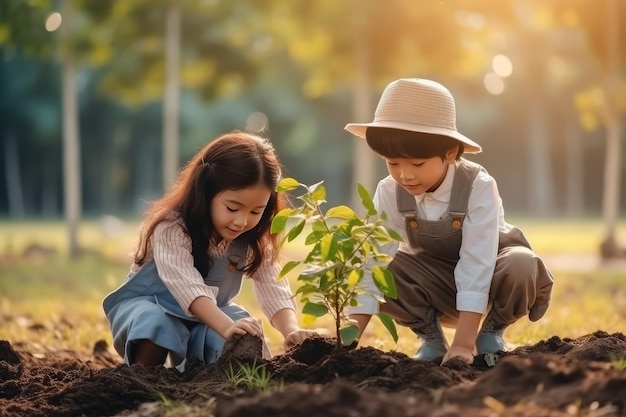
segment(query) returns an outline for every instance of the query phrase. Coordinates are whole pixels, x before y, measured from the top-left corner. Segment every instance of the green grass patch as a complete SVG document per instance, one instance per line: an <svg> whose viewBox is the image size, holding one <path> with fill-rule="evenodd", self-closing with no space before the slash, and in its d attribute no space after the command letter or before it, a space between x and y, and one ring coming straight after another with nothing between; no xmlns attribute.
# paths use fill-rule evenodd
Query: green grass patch
<svg viewBox="0 0 626 417"><path fill-rule="evenodd" d="M137 222L125 224L121 233L114 237L104 234L98 222L87 222L81 225L79 239L85 253L77 259L68 259L65 228L61 222L0 222L0 339L9 341L16 346L24 346L34 351L50 348L92 351L95 341L103 339L112 344L109 329L101 307L102 298L123 282L130 265L130 254L136 239ZM537 252L546 258L556 279L551 306L543 319L534 324L524 318L506 330L505 337L512 346L534 343L555 335L562 337L578 337L595 331L620 332L626 327L626 268L612 267L578 268L576 258L596 257L604 228L599 221L536 222L520 219L511 222L523 228ZM405 328L398 327L399 340L396 345L377 319L373 319L360 344L386 350L396 350L412 355L418 346L415 336ZM258 308L252 292L252 282L245 279L243 290L236 301L262 320L267 339L273 354L283 353L282 336L272 328ZM286 247L284 260L301 259L305 250L297 239ZM550 258L557 255L571 255L572 262L550 266ZM314 322L317 326L328 330L333 328L332 321L322 318ZM296 270L288 276L294 290ZM620 224L619 233L624 234L626 229Z"/></svg>

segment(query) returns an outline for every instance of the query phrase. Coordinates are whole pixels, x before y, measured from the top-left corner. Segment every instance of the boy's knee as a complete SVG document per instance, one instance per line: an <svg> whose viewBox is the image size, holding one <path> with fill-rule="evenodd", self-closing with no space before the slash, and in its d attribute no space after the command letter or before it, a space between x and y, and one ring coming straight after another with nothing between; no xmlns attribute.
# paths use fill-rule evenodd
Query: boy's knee
<svg viewBox="0 0 626 417"><path fill-rule="evenodd" d="M522 272L526 274L534 273L532 272L537 270L537 263L539 260L534 252L526 247L519 246L517 247L510 247L506 257L506 266L509 270Z"/></svg>

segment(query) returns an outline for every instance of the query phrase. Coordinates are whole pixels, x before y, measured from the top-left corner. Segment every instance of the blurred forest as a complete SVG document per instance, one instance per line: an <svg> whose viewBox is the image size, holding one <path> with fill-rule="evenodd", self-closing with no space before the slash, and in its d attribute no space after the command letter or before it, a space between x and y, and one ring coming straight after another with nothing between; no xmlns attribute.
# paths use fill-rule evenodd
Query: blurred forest
<svg viewBox="0 0 626 417"><path fill-rule="evenodd" d="M626 36L626 0L320 0L303 2L288 0L1 0L0 11L0 217L10 219L66 218L71 228L80 218L107 215L138 218L147 202L162 194L186 160L212 137L233 129L250 129L272 139L289 174L305 184L325 180L331 204L352 204L357 180L373 191L377 180L387 174L381 161L364 148L364 143L343 130L345 123L370 121L382 89L388 82L401 77L429 77L449 87L457 102L458 129L482 145L484 152L469 158L483 164L498 181L507 213L545 218L603 216L609 252L614 243L613 227L624 211L624 140Z"/></svg>

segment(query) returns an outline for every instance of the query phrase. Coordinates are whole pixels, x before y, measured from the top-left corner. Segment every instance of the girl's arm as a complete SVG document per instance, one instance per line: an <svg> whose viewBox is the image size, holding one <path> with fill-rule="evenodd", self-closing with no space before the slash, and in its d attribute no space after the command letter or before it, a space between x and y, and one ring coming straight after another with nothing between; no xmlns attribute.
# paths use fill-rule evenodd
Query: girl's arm
<svg viewBox="0 0 626 417"><path fill-rule="evenodd" d="M152 238L154 260L161 280L186 314L193 315L190 305L199 298L207 298L215 304L218 288L207 286L198 270L194 266L194 261L192 253L192 243L190 238L186 233L180 220L162 221L155 229Z"/></svg>
<svg viewBox="0 0 626 417"><path fill-rule="evenodd" d="M319 333L314 331L305 330L301 328L296 312L297 306L292 293L288 279L277 279L282 266L277 262L271 260L271 256L267 255L266 259L252 277L254 294L263 312L270 321L271 325L281 333L285 339L284 344L285 350L301 342L308 337Z"/></svg>
<svg viewBox="0 0 626 417"><path fill-rule="evenodd" d="M211 300L207 297L197 297L191 304L189 308L191 313L209 327L219 334L222 338L227 339L235 334L242 335L247 333L259 337L263 337L262 327L257 319L253 318L244 318L237 321L234 321L229 317Z"/></svg>
<svg viewBox="0 0 626 417"><path fill-rule="evenodd" d="M270 320L273 327L277 329L282 334L285 339L284 346L285 344L285 350L301 342L305 339L317 333L317 332L305 330L300 327L295 311L289 308L284 308L275 313Z"/></svg>

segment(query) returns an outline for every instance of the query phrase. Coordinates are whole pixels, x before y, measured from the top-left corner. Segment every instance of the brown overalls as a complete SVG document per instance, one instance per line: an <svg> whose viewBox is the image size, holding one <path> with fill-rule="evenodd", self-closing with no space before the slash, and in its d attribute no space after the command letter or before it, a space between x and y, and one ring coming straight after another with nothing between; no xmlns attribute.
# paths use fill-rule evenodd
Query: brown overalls
<svg viewBox="0 0 626 417"><path fill-rule="evenodd" d="M407 243L402 242L389 268L394 276L397 289L397 299L385 298L386 303L381 304L381 311L390 315L400 324L417 331L438 316L443 326L455 327L459 314L456 308L456 290L454 270L458 261L462 238L462 226L466 213L473 182L480 169L484 169L480 165L462 159L457 164L447 216L440 220L431 221L418 218L415 198L397 184L397 207L406 220ZM541 311L539 317L530 316L534 321L542 316L550 301L553 277L543 262L533 251L521 230L515 227L507 233L500 233L498 253L489 296L490 311L489 315L492 320L504 326L511 324L529 313L531 309Z"/></svg>

